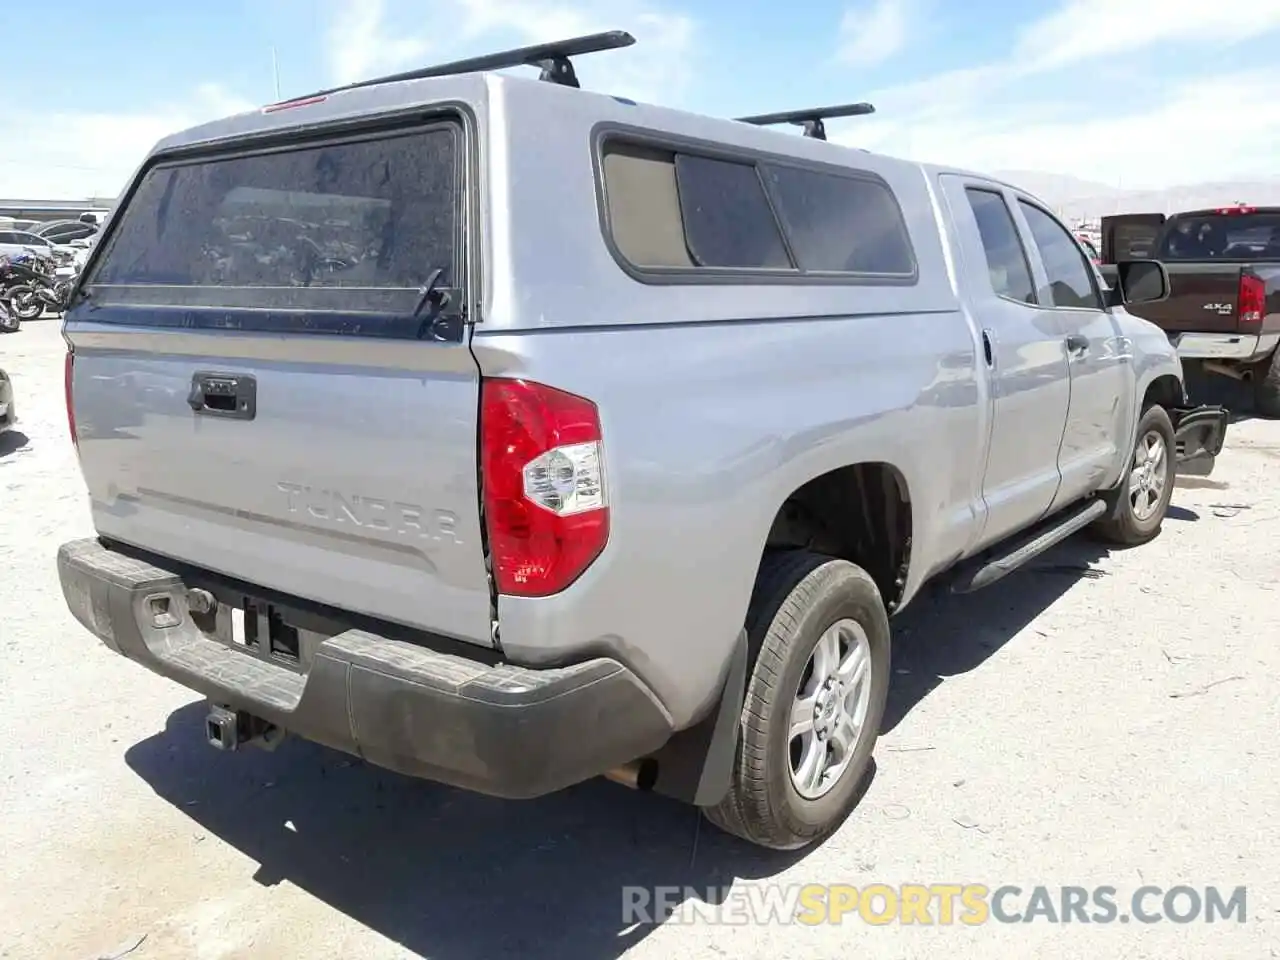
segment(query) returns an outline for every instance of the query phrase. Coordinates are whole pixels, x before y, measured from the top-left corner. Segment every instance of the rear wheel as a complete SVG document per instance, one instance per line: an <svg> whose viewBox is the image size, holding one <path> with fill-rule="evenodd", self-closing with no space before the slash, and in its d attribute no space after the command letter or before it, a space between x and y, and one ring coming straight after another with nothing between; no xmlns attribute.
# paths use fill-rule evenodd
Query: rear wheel
<svg viewBox="0 0 1280 960"><path fill-rule="evenodd" d="M1254 397L1255 409L1261 416L1271 419L1280 419L1280 349L1276 349L1270 357L1259 364L1254 381Z"/></svg>
<svg viewBox="0 0 1280 960"><path fill-rule="evenodd" d="M884 713L890 676L889 622L878 588L865 571L846 561L807 551L768 553L761 566L747 619L747 630L756 655L746 694L730 792L718 806L703 810L710 821L730 833L769 849L797 849L833 831L856 804Z"/></svg>
<svg viewBox="0 0 1280 960"><path fill-rule="evenodd" d="M15 314L6 306L0 305L0 333L10 333L18 331L20 327L20 318Z"/></svg>
<svg viewBox="0 0 1280 960"><path fill-rule="evenodd" d="M1167 413L1162 406L1152 405L1145 410L1139 422L1135 442L1124 477L1119 487L1108 496L1111 510L1093 526L1094 531L1101 539L1120 545L1137 545L1150 541L1158 534L1171 499L1176 477L1176 452L1174 429Z"/></svg>
<svg viewBox="0 0 1280 960"><path fill-rule="evenodd" d="M43 304L32 287L24 285L12 287L9 293L9 306L13 313L21 320L30 320L39 318L43 312Z"/></svg>

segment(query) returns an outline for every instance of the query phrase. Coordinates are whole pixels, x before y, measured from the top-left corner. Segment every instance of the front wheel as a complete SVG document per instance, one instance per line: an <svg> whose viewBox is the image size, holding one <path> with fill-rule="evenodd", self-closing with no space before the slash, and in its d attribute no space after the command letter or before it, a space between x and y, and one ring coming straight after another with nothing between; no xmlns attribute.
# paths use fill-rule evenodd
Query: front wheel
<svg viewBox="0 0 1280 960"><path fill-rule="evenodd" d="M1176 478L1176 442L1172 423L1164 408L1153 404L1144 411L1137 428L1135 442L1121 485L1107 496L1110 509L1094 526L1094 532L1102 539L1118 545L1133 546L1148 542L1158 535L1170 503Z"/></svg>
<svg viewBox="0 0 1280 960"><path fill-rule="evenodd" d="M885 711L890 675L890 635L886 611L877 586L866 572L849 562L808 551L782 551L765 555L747 616L747 631L756 657L747 688L730 791L718 806L703 809L708 819L722 829L762 847L783 850L802 848L833 831L856 804Z"/></svg>

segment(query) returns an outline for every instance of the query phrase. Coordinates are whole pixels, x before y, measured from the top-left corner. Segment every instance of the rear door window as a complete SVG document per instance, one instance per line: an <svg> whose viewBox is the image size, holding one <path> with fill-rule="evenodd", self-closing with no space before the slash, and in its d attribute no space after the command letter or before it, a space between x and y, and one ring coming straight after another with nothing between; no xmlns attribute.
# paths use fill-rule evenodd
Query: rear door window
<svg viewBox="0 0 1280 960"><path fill-rule="evenodd" d="M265 309L308 312L411 313L423 284L438 270L440 285L460 286L460 129L452 122L404 132L156 166L147 172L120 214L88 283L96 304ZM295 325L305 329L310 322L297 318Z"/></svg>
<svg viewBox="0 0 1280 960"><path fill-rule="evenodd" d="M977 224L993 291L1000 297L1032 305L1037 302L1028 259L1010 210L1003 196L996 191L967 187L966 194Z"/></svg>

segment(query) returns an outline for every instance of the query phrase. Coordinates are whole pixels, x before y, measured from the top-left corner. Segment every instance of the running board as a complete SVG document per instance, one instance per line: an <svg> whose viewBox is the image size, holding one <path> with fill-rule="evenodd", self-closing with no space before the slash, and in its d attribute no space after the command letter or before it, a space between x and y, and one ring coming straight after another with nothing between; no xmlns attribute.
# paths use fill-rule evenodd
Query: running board
<svg viewBox="0 0 1280 960"><path fill-rule="evenodd" d="M957 574L951 586L952 593L970 593L991 585L1052 547L1082 529L1105 513L1108 507L1101 499L1095 499L1082 505L1051 521L1047 528L1035 528L1030 538L995 556L969 561L973 564Z"/></svg>

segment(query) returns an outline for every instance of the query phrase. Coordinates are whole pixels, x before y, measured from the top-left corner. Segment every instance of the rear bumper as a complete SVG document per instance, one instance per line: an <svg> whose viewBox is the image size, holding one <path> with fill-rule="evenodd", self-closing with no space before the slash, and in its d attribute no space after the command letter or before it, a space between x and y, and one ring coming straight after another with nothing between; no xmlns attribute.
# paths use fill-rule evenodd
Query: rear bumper
<svg viewBox="0 0 1280 960"><path fill-rule="evenodd" d="M596 776L660 748L672 734L668 715L644 684L622 664L605 657L554 669L529 669L508 664L491 664L354 629L327 638L316 647L305 670L263 658L219 640L208 619L190 613L186 585L178 574L108 549L95 539L66 543L58 551L58 569L64 596L73 615L111 649L222 704L251 713L297 735L349 753L388 769L500 797L525 798L543 795Z"/></svg>
<svg viewBox="0 0 1280 960"><path fill-rule="evenodd" d="M1202 406L1178 408L1168 411L1174 426L1176 447L1177 472L1184 475L1207 476L1211 474L1218 455L1222 449L1229 420L1229 413L1224 407L1203 405Z"/></svg>
<svg viewBox="0 0 1280 960"><path fill-rule="evenodd" d="M1270 354L1280 342L1280 334L1253 335L1229 333L1190 333L1174 334L1170 339L1181 359L1211 359L1249 361L1262 358Z"/></svg>

